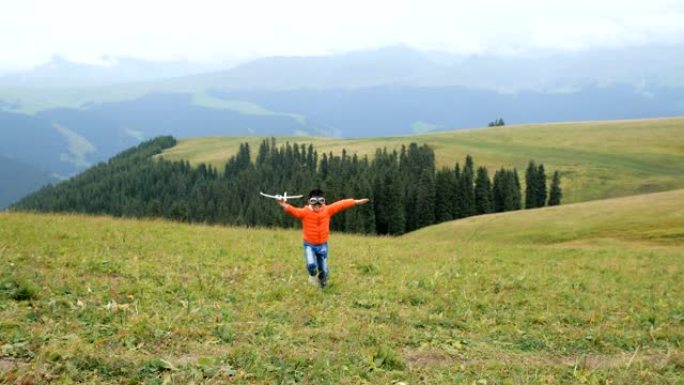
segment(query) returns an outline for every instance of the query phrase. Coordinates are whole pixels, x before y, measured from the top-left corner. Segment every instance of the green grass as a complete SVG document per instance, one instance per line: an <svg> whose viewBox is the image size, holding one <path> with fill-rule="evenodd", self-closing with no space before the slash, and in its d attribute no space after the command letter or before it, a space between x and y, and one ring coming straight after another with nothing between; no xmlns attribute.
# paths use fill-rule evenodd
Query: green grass
<svg viewBox="0 0 684 385"><path fill-rule="evenodd" d="M684 233L681 228L684 223L684 189L667 192L645 194L629 197L564 205L546 208L477 216L464 220L447 222L439 225L423 228L406 235L407 239L418 241L427 239L431 242L442 239L447 239L451 242L481 241L491 243L542 244L580 245L586 243L594 244L599 241L640 242L654 242L658 244L684 244Z"/></svg>
<svg viewBox="0 0 684 385"><path fill-rule="evenodd" d="M411 142L426 143L435 148L437 165L453 167L457 161L462 165L466 154L472 154L477 165L487 165L491 175L501 167L516 167L524 179L524 171L530 158L543 163L549 175L556 170L561 171L565 202L578 202L684 188L684 118L568 123L511 126L465 130L400 137L355 139L347 140L323 138L297 137L279 138L279 142L313 143L320 152L334 152L339 155L344 147L351 153L372 156L376 148L398 149L403 144L407 145ZM163 156L169 160L188 159L193 165L202 162L215 165L220 171L229 157L237 152L240 142L249 142L255 153L262 138L252 137L215 137L181 140L177 146L166 151Z"/></svg>
<svg viewBox="0 0 684 385"><path fill-rule="evenodd" d="M664 193L473 218L432 227L398 238L333 234L330 243L331 284L323 291L307 285L299 231L276 229L244 229L79 216L0 213L0 381L8 383L212 383L398 384L623 383L671 384L684 382L684 236L684 190Z"/></svg>

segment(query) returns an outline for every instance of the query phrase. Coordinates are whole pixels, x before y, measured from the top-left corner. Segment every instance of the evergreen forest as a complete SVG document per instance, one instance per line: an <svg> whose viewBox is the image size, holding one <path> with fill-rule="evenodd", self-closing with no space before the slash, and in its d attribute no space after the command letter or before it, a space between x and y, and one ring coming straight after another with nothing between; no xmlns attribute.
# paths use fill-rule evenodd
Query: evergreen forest
<svg viewBox="0 0 684 385"><path fill-rule="evenodd" d="M277 144L275 138L264 139L255 151L247 143L241 144L238 153L230 158L222 171L203 164L193 167L186 161L169 161L155 156L176 144L176 138L163 136L140 144L62 183L47 186L14 204L12 210L48 212L71 212L140 218L147 217L161 217L184 222L247 226L299 227L299 222L285 214L274 201L260 196L259 191L270 193L307 194L314 188L322 188L329 203L344 198L370 198L370 203L338 214L331 222L331 230L358 233L398 235L441 222L482 214L561 204L560 175L556 171L548 188L543 164L531 160L525 174L524 202L517 170L501 168L491 178L486 167L477 167L469 154L462 163L436 170L434 152L429 146L412 143L398 150L376 149L373 157L352 155L343 150L341 154L325 153L319 154L312 145L293 143ZM288 201L295 206L305 205L305 199Z"/></svg>

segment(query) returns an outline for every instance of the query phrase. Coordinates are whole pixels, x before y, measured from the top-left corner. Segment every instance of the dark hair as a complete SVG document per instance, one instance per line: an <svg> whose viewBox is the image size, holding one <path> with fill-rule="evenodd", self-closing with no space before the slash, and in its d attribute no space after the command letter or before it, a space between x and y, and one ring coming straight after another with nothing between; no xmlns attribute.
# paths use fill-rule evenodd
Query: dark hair
<svg viewBox="0 0 684 385"><path fill-rule="evenodd" d="M320 189L312 189L309 194L309 198L314 197L324 197L324 194L322 190Z"/></svg>

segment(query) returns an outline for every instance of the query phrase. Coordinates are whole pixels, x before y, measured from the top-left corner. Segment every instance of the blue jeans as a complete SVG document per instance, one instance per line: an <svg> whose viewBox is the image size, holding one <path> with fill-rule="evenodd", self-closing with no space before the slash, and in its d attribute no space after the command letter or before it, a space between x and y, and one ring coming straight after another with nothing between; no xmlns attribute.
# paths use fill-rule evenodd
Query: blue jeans
<svg viewBox="0 0 684 385"><path fill-rule="evenodd" d="M316 276L318 273L318 277L321 282L325 282L329 272L327 261L328 253L328 247L327 242L320 245L314 245L304 241L304 246L307 270L310 276Z"/></svg>

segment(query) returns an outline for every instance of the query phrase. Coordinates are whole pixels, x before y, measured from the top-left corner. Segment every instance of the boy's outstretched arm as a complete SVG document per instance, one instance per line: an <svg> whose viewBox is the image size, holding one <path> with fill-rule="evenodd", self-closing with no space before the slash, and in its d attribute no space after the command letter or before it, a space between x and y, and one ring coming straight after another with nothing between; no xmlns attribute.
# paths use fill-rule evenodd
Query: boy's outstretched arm
<svg viewBox="0 0 684 385"><path fill-rule="evenodd" d="M287 203L282 199L277 199L276 201L278 205L280 205L286 213L293 217L298 218L304 217L303 216L305 211L306 210L302 209L295 208Z"/></svg>
<svg viewBox="0 0 684 385"><path fill-rule="evenodd" d="M356 205L362 205L370 201L368 198L359 199L355 199L349 198L350 199L345 199L335 202L328 206L328 211L331 216L336 214L341 211L348 209Z"/></svg>

